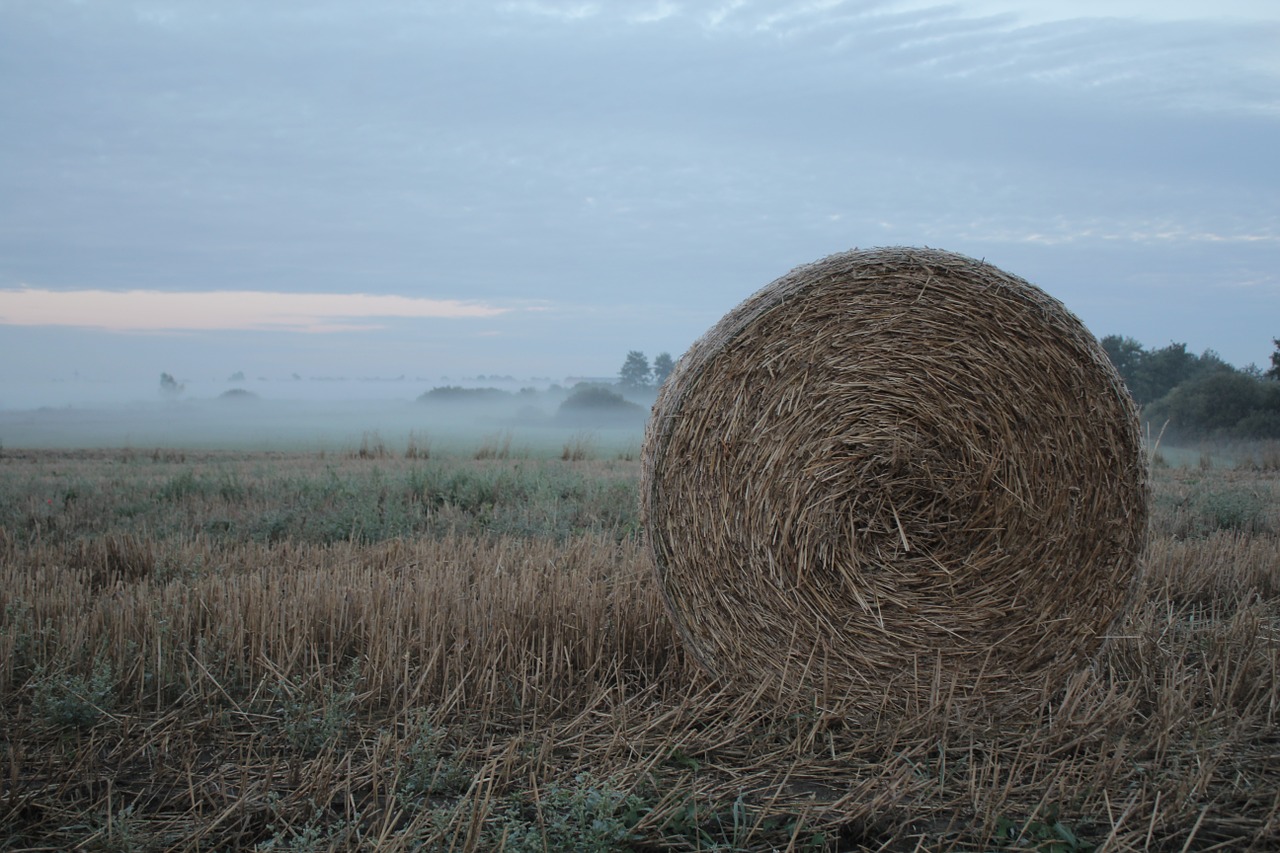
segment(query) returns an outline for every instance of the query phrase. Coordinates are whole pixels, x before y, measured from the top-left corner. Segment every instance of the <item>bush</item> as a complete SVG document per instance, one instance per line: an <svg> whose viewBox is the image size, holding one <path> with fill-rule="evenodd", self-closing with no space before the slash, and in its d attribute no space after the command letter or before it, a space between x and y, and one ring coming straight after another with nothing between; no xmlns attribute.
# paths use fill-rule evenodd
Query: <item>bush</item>
<svg viewBox="0 0 1280 853"><path fill-rule="evenodd" d="M1185 436L1200 436L1254 438L1280 437L1280 384L1255 378L1244 373L1221 371L1199 376L1177 386L1162 399L1148 407L1146 415L1151 422L1167 422L1173 430Z"/></svg>
<svg viewBox="0 0 1280 853"><path fill-rule="evenodd" d="M419 396L418 401L423 402L497 402L511 399L513 395L500 389L491 387L477 388L466 388L458 386L439 386Z"/></svg>
<svg viewBox="0 0 1280 853"><path fill-rule="evenodd" d="M1237 423L1234 431L1237 437L1245 439L1271 439L1280 438L1280 407L1273 407L1267 410L1252 412Z"/></svg>
<svg viewBox="0 0 1280 853"><path fill-rule="evenodd" d="M1174 342L1160 349L1145 350L1139 342L1132 338L1110 335L1102 338L1101 343L1113 365L1121 375L1136 403L1143 405L1161 399L1179 385L1206 375L1222 372L1235 372L1234 368L1222 360L1215 351L1209 350L1198 356L1187 351L1186 344Z"/></svg>
<svg viewBox="0 0 1280 853"><path fill-rule="evenodd" d="M628 425L643 421L647 414L643 406L626 400L622 395L603 385L580 385L559 407L556 418L559 422L574 425Z"/></svg>

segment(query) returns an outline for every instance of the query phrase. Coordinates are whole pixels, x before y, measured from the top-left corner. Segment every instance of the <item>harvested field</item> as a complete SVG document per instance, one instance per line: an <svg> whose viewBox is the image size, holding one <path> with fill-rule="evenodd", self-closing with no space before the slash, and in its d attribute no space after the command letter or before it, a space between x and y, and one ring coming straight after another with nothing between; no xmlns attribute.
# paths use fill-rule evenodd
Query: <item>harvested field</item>
<svg viewBox="0 0 1280 853"><path fill-rule="evenodd" d="M908 713L881 714L863 707L749 695L695 666L669 617L638 532L639 462L625 460L406 458L400 456L18 451L4 448L0 476L0 850L1236 850L1280 847L1280 473L1272 469L1158 468L1153 472L1152 531L1134 604L1095 663L1039 697L1032 715L1012 720L939 690Z"/></svg>

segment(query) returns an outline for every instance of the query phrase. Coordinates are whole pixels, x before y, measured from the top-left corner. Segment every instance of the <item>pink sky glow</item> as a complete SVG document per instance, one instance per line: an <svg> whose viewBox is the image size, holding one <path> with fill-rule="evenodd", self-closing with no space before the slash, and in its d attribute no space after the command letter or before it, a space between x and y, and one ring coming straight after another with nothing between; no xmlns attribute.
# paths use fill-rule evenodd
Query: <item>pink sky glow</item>
<svg viewBox="0 0 1280 853"><path fill-rule="evenodd" d="M315 333L356 331L377 328L382 324L356 321L374 318L425 318L442 319L487 318L506 313L512 309L474 302L359 293L345 294L291 293L252 291L167 292L141 290L119 291L93 290L55 291L30 288L0 290L0 325L83 327L119 331L243 330L291 331Z"/></svg>

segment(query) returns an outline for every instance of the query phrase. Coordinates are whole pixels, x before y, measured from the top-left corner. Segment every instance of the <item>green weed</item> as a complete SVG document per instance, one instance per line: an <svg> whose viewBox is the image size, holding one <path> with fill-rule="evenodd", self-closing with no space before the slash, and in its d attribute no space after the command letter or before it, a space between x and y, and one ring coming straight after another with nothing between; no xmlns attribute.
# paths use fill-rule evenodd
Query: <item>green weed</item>
<svg viewBox="0 0 1280 853"><path fill-rule="evenodd" d="M448 746L446 730L430 723L425 714L421 714L412 724L412 739L407 750L401 772L398 792L403 800L410 803L427 796L463 792L471 782L472 774L462 763L456 760Z"/></svg>
<svg viewBox="0 0 1280 853"><path fill-rule="evenodd" d="M46 674L41 666L37 666L33 691L32 715L56 727L83 729L90 728L114 709L116 680L109 664L101 659L96 659L89 677L76 673Z"/></svg>
<svg viewBox="0 0 1280 853"><path fill-rule="evenodd" d="M1055 805L1050 805L1041 816L1025 821L1002 817L997 821L996 832L1001 840L1013 842L1019 846L1045 853L1092 853L1097 847L1080 839L1072 829L1059 820L1059 808Z"/></svg>
<svg viewBox="0 0 1280 853"><path fill-rule="evenodd" d="M309 757L319 755L324 749L339 744L353 725L355 718L355 694L352 686L353 676L348 676L343 684L337 685L327 680L316 697L301 678L295 677L273 685L271 689L270 711L289 746L299 754Z"/></svg>
<svg viewBox="0 0 1280 853"><path fill-rule="evenodd" d="M629 844L637 839L634 829L649 809L640 797L622 790L609 780L598 780L586 773L577 775L570 785L551 784L542 790L537 801L526 795L513 796L487 831L494 849L502 849L516 853L543 853L550 850L571 853L599 853L630 848Z"/></svg>
<svg viewBox="0 0 1280 853"><path fill-rule="evenodd" d="M348 818L336 818L313 802L309 806L313 815L300 827L289 825L272 825L267 828L273 836L253 847L255 853L266 853L270 851L283 851L287 853L317 853L358 848L360 817L358 813ZM279 806L279 797L269 796L268 804L274 808Z"/></svg>

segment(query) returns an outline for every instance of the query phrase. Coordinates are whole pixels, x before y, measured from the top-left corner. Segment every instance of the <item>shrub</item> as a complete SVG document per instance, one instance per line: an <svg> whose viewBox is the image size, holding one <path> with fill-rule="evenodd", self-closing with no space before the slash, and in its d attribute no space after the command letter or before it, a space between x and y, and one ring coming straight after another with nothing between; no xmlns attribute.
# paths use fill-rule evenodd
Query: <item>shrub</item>
<svg viewBox="0 0 1280 853"><path fill-rule="evenodd" d="M631 424L641 422L647 414L643 406L627 400L619 393L601 385L580 385L559 407L556 419L565 424L589 425Z"/></svg>
<svg viewBox="0 0 1280 853"><path fill-rule="evenodd" d="M490 402L508 400L513 396L509 393L493 387L475 388L466 388L459 386L439 386L419 396L418 401L423 402Z"/></svg>
<svg viewBox="0 0 1280 853"><path fill-rule="evenodd" d="M1183 436L1202 436L1252 438L1280 437L1280 383L1261 380L1243 373L1219 371L1197 377L1177 386L1162 399L1148 407L1145 415L1148 421L1155 423L1167 421L1172 429Z"/></svg>

